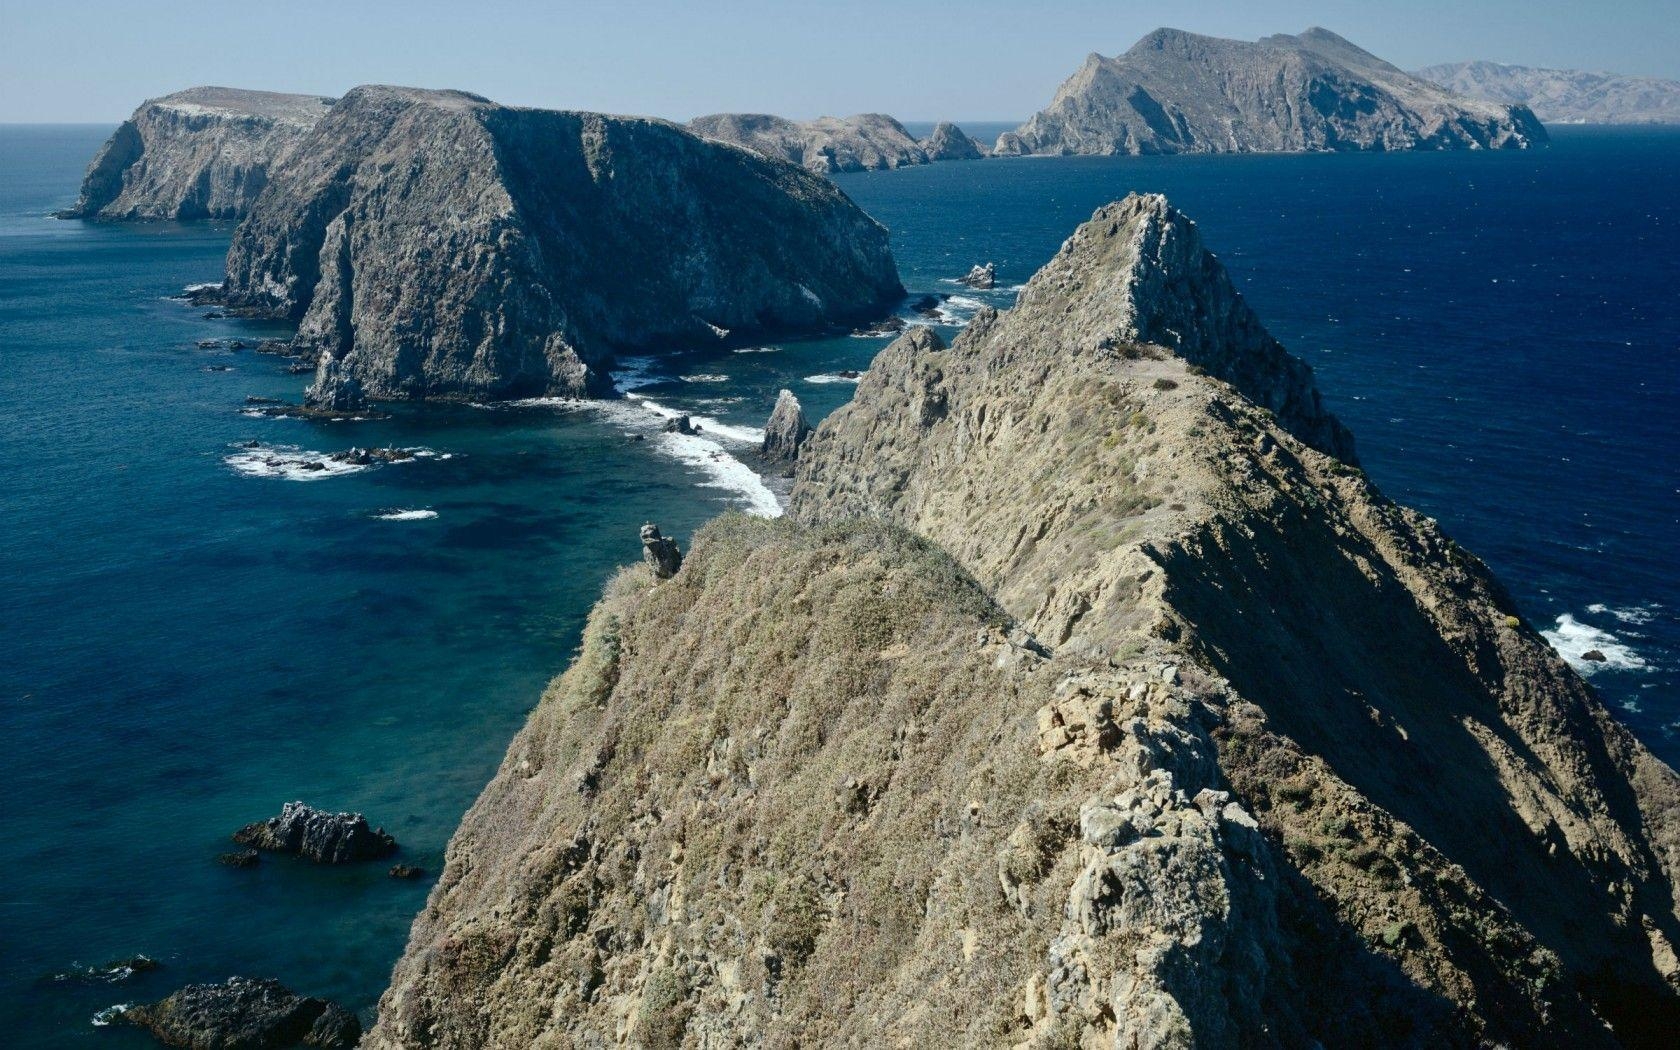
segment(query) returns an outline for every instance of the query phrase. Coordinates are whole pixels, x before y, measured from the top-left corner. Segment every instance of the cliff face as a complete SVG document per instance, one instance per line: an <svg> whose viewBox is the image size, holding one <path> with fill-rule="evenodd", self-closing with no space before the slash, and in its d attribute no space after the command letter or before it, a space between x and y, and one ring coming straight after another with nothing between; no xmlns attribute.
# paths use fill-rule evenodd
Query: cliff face
<svg viewBox="0 0 1680 1050"><path fill-rule="evenodd" d="M1249 43L1162 29L1148 35L1126 53L1110 59L1094 54L1061 87L1048 107L998 143L997 154L1131 154L1476 148L1520 148L1547 142L1543 127L1525 108L1465 98L1407 74L1324 29L1312 29L1298 36L1277 35Z"/></svg>
<svg viewBox="0 0 1680 1050"><path fill-rule="evenodd" d="M784 164L709 143L660 121L504 107L465 93L364 86L347 94L296 153L272 171L268 188L236 234L228 255L226 297L233 309L299 320L298 346L320 358L312 400L334 406L374 399L475 398L593 394L608 389L605 367L615 353L778 331L812 330L875 316L903 294L883 229L828 182Z"/></svg>
<svg viewBox="0 0 1680 1050"><path fill-rule="evenodd" d="M700 136L757 151L766 156L784 160L821 174L888 169L928 163L931 158L922 145L895 118L882 114L861 114L843 118L823 117L810 121L798 122L766 114L717 114L694 119L687 127Z"/></svg>
<svg viewBox="0 0 1680 1050"><path fill-rule="evenodd" d="M366 1046L1025 1045L1035 1046L1661 1045L1676 1024L1680 779L1633 740L1531 629L1479 561L1315 445L1340 432L1331 417L1303 415L1312 383L1280 349L1233 321L1216 265L1191 252L1136 250L1195 232L1164 200L1138 197L1100 210L1033 281L1009 314L981 314L949 348L917 329L881 352L850 403L827 419L799 453L792 523L725 519L703 529L672 579L626 569L594 612L576 662L550 689L457 835ZM1243 389L1294 391L1293 412L1261 408ZM1176 342L1137 339L1155 317L1175 319Z"/></svg>
<svg viewBox="0 0 1680 1050"><path fill-rule="evenodd" d="M89 165L77 203L59 217L111 220L155 220L238 219L246 214L266 184L269 168L289 155L334 103L330 98L201 86L143 103L114 133Z"/></svg>
<svg viewBox="0 0 1680 1050"><path fill-rule="evenodd" d="M1549 123L1625 124L1680 124L1680 81L1644 76L1539 68L1480 61L1435 65L1418 71L1414 75L1461 95L1504 104L1528 106L1540 120Z"/></svg>

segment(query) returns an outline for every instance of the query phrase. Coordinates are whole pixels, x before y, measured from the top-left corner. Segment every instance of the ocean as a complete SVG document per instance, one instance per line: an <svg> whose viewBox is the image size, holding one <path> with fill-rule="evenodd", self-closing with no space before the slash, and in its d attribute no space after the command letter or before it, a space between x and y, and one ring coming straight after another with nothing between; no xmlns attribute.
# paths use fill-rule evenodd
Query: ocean
<svg viewBox="0 0 1680 1050"><path fill-rule="evenodd" d="M109 127L0 127L0 733L0 794L9 805L0 847L0 1008L11 1046L151 1046L139 1033L93 1026L96 1010L235 974L272 977L370 1014L455 828L549 678L565 667L590 604L615 567L638 559L637 527L650 519L681 540L723 509L773 510L773 496L733 454L749 446L783 386L818 419L851 396L846 370L861 370L887 340L848 337L778 342L744 352L677 349L655 361L627 362L619 382L634 396L614 403L399 407L387 421L326 424L248 415L247 397L296 400L307 380L247 346L284 328L212 317L174 297L188 284L219 280L228 225L98 225L47 218L74 198L82 170ZM1046 159L951 163L836 179L858 203L888 226L911 294L940 294L947 336L984 304L1002 306L1094 208L1131 190L1162 190L1194 219L1275 336L1315 366L1328 403L1355 431L1367 472L1388 495L1429 513L1494 567L1529 618L1574 659L1596 647L1608 660L1580 665L1618 715L1672 764L1680 754L1680 130L1563 128L1550 149L1531 153ZM393 881L381 865L328 868L272 857L250 871L216 864L232 831L293 799L368 813L429 878ZM410 447L412 461L356 469L304 467L353 444ZM951 280L988 259L999 266L998 290L972 293ZM115 981L103 964L143 952L160 969ZM665 414L699 416L699 438L663 434Z"/></svg>

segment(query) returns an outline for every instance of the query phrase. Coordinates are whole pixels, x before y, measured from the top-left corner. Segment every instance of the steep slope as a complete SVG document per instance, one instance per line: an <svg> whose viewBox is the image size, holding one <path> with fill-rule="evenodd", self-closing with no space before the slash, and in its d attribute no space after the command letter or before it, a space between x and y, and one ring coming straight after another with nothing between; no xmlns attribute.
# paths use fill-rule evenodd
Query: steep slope
<svg viewBox="0 0 1680 1050"><path fill-rule="evenodd" d="M1673 1028L1680 783L1607 715L1590 692L1519 620L1487 571L1425 519L1387 502L1349 465L1310 446L1339 434L1297 362L1244 325L1189 222L1159 198L1132 198L1099 211L1032 282L1010 314L982 313L948 350L924 329L897 340L799 453L792 522L725 518L700 531L679 572L660 582L643 566L622 572L594 612L575 663L549 690L451 844L445 870L395 972L366 1046L723 1045L1297 1046L1660 1045ZM1294 391L1292 419L1252 402L1242 389ZM1137 341L1160 318L1176 320L1173 343Z"/></svg>
<svg viewBox="0 0 1680 1050"><path fill-rule="evenodd" d="M1680 81L1644 76L1531 67L1479 61L1435 65L1416 71L1414 75L1461 95L1511 105L1527 105L1545 123L1628 124L1680 124Z"/></svg>
<svg viewBox="0 0 1680 1050"><path fill-rule="evenodd" d="M813 330L875 316L903 294L883 230L830 183L794 168L701 140L662 121L506 107L460 92L365 86L349 92L294 154L271 170L269 185L237 232L228 254L224 296L231 309L299 320L298 348L320 358L312 400L342 407L363 399L476 398L595 394L608 389L605 368L615 353L782 331Z"/></svg>
<svg viewBox="0 0 1680 1050"><path fill-rule="evenodd" d="M330 98L214 87L197 87L144 102L113 134L89 165L77 204L58 217L112 220L155 220L234 219L244 217L265 185L269 168L289 155L334 103Z"/></svg>
<svg viewBox="0 0 1680 1050"><path fill-rule="evenodd" d="M1545 130L1527 109L1461 97L1409 75L1330 32L1315 28L1297 36L1275 35L1253 43L1202 36L1171 29L1155 30L1117 58L1094 54L1061 86L1051 104L1014 132L1000 137L995 154L1132 154L1477 148L1521 148L1546 142Z"/></svg>
<svg viewBox="0 0 1680 1050"><path fill-rule="evenodd" d="M923 146L896 120L888 115L871 113L841 118L821 117L810 121L798 122L767 114L717 114L697 118L687 125L691 131L706 138L750 149L763 155L787 161L819 174L888 169L928 163L931 159Z"/></svg>

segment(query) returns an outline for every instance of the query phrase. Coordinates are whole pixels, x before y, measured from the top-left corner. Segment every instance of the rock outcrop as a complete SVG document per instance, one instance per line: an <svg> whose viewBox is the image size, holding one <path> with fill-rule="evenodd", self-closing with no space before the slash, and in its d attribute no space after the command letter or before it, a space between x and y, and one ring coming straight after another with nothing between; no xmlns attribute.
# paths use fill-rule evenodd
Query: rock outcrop
<svg viewBox="0 0 1680 1050"><path fill-rule="evenodd" d="M929 137L921 142L929 161L965 160L980 159L987 155L987 149L964 133L960 127L950 122L939 122L935 127Z"/></svg>
<svg viewBox="0 0 1680 1050"><path fill-rule="evenodd" d="M361 813L332 813L315 809L300 801L284 803L279 816L247 825L232 835L235 842L254 849L296 854L320 863L340 864L378 859L389 855L398 848L394 838L381 828L372 828Z"/></svg>
<svg viewBox="0 0 1680 1050"><path fill-rule="evenodd" d="M972 288L986 290L992 289L996 282L996 268L993 262L973 266L967 274L958 279L958 283Z"/></svg>
<svg viewBox="0 0 1680 1050"><path fill-rule="evenodd" d="M232 240L223 295L230 310L299 321L296 349L319 360L311 403L342 409L366 399L499 399L544 395L583 396L609 392L607 369L616 353L850 324L884 313L903 295L883 230L829 182L787 165L701 140L663 121L505 107L466 93L364 86L347 93L293 154L271 168L268 187Z"/></svg>
<svg viewBox="0 0 1680 1050"><path fill-rule="evenodd" d="M1412 74L1460 95L1512 106L1526 106L1544 123L1597 124L1680 124L1680 81L1648 76L1542 68L1478 61L1430 66Z"/></svg>
<svg viewBox="0 0 1680 1050"><path fill-rule="evenodd" d="M668 537L663 536L657 525L648 522L640 528L640 539L643 549L643 560L656 579L671 579L682 567L682 555L675 541Z"/></svg>
<svg viewBox="0 0 1680 1050"><path fill-rule="evenodd" d="M993 155L1148 154L1478 148L1522 148L1547 142L1543 127L1526 108L1462 97L1408 74L1326 30L1313 28L1297 36L1275 35L1251 44L1160 28L1123 54L1110 59L1094 53L1061 87L1050 105L1010 135L1000 137Z"/></svg>
<svg viewBox="0 0 1680 1050"><path fill-rule="evenodd" d="M270 167L287 159L334 103L331 98L212 87L198 87L144 102L113 134L89 165L76 206L59 213L59 217L110 220L242 219L266 185Z"/></svg>
<svg viewBox="0 0 1680 1050"><path fill-rule="evenodd" d="M767 157L783 160L820 174L890 169L927 163L932 159L925 148L897 120L885 114L870 113L841 118L823 117L808 121L795 121L767 114L717 114L695 118L687 127L702 137L746 148Z"/></svg>
<svg viewBox="0 0 1680 1050"><path fill-rule="evenodd" d="M129 1007L114 1016L123 1023L146 1029L165 1045L193 1050L283 1050L296 1047L323 1050L352 1050L362 1035L356 1016L336 1003L316 998L298 996L277 981L234 977L223 984L186 986L158 1003Z"/></svg>
<svg viewBox="0 0 1680 1050"><path fill-rule="evenodd" d="M812 431L797 397L789 390L784 389L779 392L776 403L766 425L760 452L766 463L778 467L791 467Z"/></svg>
<svg viewBox="0 0 1680 1050"><path fill-rule="evenodd" d="M566 1045L1456 1046L1665 1045L1680 1018L1675 881L1680 875L1680 778L1640 746L1520 616L1484 566L1422 516L1388 502L1338 451L1346 433L1319 407L1308 377L1227 295L1188 222L1157 197L1102 208L1032 281L1010 313L981 312L948 348L922 327L891 344L800 453L790 519L723 518L697 532L682 571L655 588L647 567L627 569L605 589L570 669L551 686L458 833L365 1044L371 1048Z"/></svg>

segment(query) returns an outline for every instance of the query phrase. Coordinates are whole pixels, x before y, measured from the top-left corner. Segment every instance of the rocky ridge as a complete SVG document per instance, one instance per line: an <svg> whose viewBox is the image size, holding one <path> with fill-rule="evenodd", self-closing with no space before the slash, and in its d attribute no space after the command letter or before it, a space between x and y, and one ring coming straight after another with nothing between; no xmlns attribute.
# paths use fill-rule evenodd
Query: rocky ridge
<svg viewBox="0 0 1680 1050"><path fill-rule="evenodd" d="M749 149L766 157L783 160L820 174L889 169L928 163L932 159L926 150L897 120L885 114L870 113L844 117L821 117L808 121L795 121L769 114L716 114L695 118L686 127L705 138Z"/></svg>
<svg viewBox="0 0 1680 1050"><path fill-rule="evenodd" d="M1600 124L1680 124L1680 81L1648 76L1542 68L1478 61L1433 65L1412 74L1461 95L1509 105L1528 106L1542 122Z"/></svg>
<svg viewBox="0 0 1680 1050"><path fill-rule="evenodd" d="M950 347L918 328L881 352L850 403L823 422L799 456L791 520L722 519L701 530L669 580L635 566L609 584L571 668L552 685L458 833L366 1046L687 1045L1338 1046L1661 1045L1676 1024L1680 779L1634 740L1520 617L1489 572L1427 519L1387 501L1339 452L1343 432L1312 396L1310 378L1227 300L1222 273L1187 248L1194 229L1160 198L1134 198L1101 209L1033 280L1010 313L981 313Z"/></svg>
<svg viewBox="0 0 1680 1050"><path fill-rule="evenodd" d="M144 102L113 134L89 165L77 204L58 215L63 218L114 220L149 220L242 219L266 185L271 166L284 162L334 104L331 98L214 87L197 87Z"/></svg>
<svg viewBox="0 0 1680 1050"><path fill-rule="evenodd" d="M1522 148L1546 143L1545 130L1526 108L1463 97L1410 75L1328 31L1316 27L1296 36L1276 35L1251 43L1159 28L1122 55L1110 58L1094 54L1061 86L1049 106L1019 128L998 138L993 155L1145 154L1478 148Z"/></svg>
<svg viewBox="0 0 1680 1050"><path fill-rule="evenodd" d="M828 182L784 164L705 142L664 121L506 107L467 93L370 86L349 91L295 153L271 170L269 185L232 241L222 295L230 311L297 320L296 350L318 362L310 403L331 408L353 407L364 399L493 399L599 395L611 390L606 371L616 353L847 324L880 315L903 294L883 230Z"/></svg>

